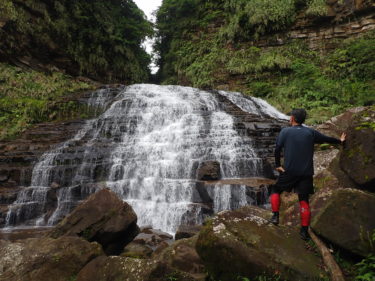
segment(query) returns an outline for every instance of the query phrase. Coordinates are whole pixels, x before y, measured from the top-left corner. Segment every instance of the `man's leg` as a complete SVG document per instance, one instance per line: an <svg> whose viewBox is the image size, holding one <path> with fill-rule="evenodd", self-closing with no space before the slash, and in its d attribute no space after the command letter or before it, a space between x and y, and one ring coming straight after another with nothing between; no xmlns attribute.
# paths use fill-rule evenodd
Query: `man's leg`
<svg viewBox="0 0 375 281"><path fill-rule="evenodd" d="M279 218L280 200L280 193L276 188L274 185L272 188L272 192L270 197L270 201L273 214L271 221L273 224L278 225L279 223Z"/></svg>
<svg viewBox="0 0 375 281"><path fill-rule="evenodd" d="M309 194L298 194L300 207L301 228L300 232L301 238L305 240L309 240L310 238L309 234L308 233L308 228L310 224L311 215L309 203Z"/></svg>

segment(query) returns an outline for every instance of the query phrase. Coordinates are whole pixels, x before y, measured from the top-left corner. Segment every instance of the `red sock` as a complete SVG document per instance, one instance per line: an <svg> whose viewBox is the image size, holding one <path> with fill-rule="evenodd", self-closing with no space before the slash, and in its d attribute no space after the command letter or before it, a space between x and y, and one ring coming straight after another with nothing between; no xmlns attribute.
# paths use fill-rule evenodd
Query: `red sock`
<svg viewBox="0 0 375 281"><path fill-rule="evenodd" d="M270 200L273 213L274 212L279 212L280 204L280 194L278 193L273 193L272 195L271 193Z"/></svg>
<svg viewBox="0 0 375 281"><path fill-rule="evenodd" d="M301 226L309 226L310 224L311 213L310 210L309 203L305 201L300 201L300 212L301 222Z"/></svg>

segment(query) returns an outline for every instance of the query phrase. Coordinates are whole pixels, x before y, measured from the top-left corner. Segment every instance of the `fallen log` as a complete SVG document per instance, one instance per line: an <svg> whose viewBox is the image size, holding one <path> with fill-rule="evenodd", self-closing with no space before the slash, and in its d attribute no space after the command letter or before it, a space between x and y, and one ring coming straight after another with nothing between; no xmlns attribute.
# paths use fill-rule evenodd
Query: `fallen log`
<svg viewBox="0 0 375 281"><path fill-rule="evenodd" d="M315 234L310 227L309 232L310 236L318 248L322 256L324 262L328 269L331 276L331 280L334 281L345 281L344 275L343 274L339 266L334 259L332 255L328 249L325 245Z"/></svg>

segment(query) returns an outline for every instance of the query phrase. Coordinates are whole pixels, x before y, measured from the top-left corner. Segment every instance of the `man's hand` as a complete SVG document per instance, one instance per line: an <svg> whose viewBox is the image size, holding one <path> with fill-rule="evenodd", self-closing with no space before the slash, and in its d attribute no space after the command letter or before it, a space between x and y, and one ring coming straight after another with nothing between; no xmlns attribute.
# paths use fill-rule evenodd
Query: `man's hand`
<svg viewBox="0 0 375 281"><path fill-rule="evenodd" d="M346 138L346 133L342 133L341 137L340 138L340 139L342 143L345 142Z"/></svg>
<svg viewBox="0 0 375 281"><path fill-rule="evenodd" d="M284 168L281 166L279 167L277 167L276 170L281 173L285 172Z"/></svg>

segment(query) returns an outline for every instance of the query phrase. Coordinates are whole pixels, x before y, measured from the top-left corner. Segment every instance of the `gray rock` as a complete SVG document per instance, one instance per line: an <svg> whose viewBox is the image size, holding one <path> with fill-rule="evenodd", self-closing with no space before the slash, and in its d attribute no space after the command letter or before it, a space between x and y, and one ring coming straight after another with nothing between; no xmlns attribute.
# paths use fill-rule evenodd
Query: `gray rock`
<svg viewBox="0 0 375 281"><path fill-rule="evenodd" d="M375 195L370 193L355 189L339 189L333 193L328 202L313 219L312 226L315 232L338 246L358 255L364 256L375 252L375 247L371 242L371 236L375 228L375 221L374 217L375 211Z"/></svg>

